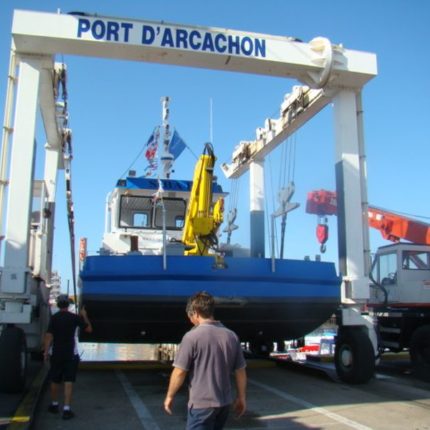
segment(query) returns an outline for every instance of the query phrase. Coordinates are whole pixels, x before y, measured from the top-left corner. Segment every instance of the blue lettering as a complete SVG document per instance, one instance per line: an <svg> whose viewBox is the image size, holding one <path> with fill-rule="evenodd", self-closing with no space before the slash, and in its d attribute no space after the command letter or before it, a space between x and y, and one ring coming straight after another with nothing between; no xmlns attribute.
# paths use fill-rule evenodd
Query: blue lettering
<svg viewBox="0 0 430 430"><path fill-rule="evenodd" d="M206 33L203 40L202 50L206 51L207 50L214 52L214 46L212 38L210 33Z"/></svg>
<svg viewBox="0 0 430 430"><path fill-rule="evenodd" d="M215 45L216 51L222 53L226 51L226 43L227 39L225 35L221 34L217 34L215 37Z"/></svg>
<svg viewBox="0 0 430 430"><path fill-rule="evenodd" d="M228 37L228 52L231 54L240 54L240 40L239 36L236 36L234 37L230 35ZM235 52L233 52L233 50L234 48Z"/></svg>
<svg viewBox="0 0 430 430"><path fill-rule="evenodd" d="M143 25L142 30L141 43L144 45L150 45L154 43L157 37L161 36L160 46L172 48L197 50L247 56L266 57L266 41L263 39L255 39L249 36L241 37L237 35L227 35L223 33L219 33L215 34L208 32L203 33L198 30L176 29L165 27L154 27L150 25ZM129 42L132 30L134 26L132 23L113 21L104 21L100 19L91 20L86 18L78 18L77 38L81 38L90 32L92 37L96 40L103 40L118 42Z"/></svg>
<svg viewBox="0 0 430 430"><path fill-rule="evenodd" d="M184 47L182 48L187 49L188 47L187 38L188 34L186 30L181 29L177 29L176 34L176 47L179 48Z"/></svg>
<svg viewBox="0 0 430 430"><path fill-rule="evenodd" d="M78 33L77 37L80 38L82 37L82 34L88 32L91 26L89 20L85 18L79 18L78 25Z"/></svg>
<svg viewBox="0 0 430 430"><path fill-rule="evenodd" d="M142 28L142 44L147 44L149 45L153 43L155 39L155 32L154 28L150 26L144 25Z"/></svg>
<svg viewBox="0 0 430 430"><path fill-rule="evenodd" d="M95 21L94 21L91 28L92 36L97 40L103 39L105 35L106 31L106 27L104 22L101 20L97 20Z"/></svg>
<svg viewBox="0 0 430 430"><path fill-rule="evenodd" d="M190 31L189 40L191 48L197 50L201 48L201 44L200 40L201 38L201 34L196 30ZM195 40L197 37L198 41L196 42Z"/></svg>
<svg viewBox="0 0 430 430"><path fill-rule="evenodd" d="M79 18L78 23L78 38L81 38L83 34L91 31L91 34L94 39L99 40L104 39L108 41L121 41L128 42L129 40L130 31L133 27L132 23L120 23L113 21L105 21L98 19L91 23L90 19L83 18ZM120 30L124 30L124 35L120 34Z"/></svg>
<svg viewBox="0 0 430 430"><path fill-rule="evenodd" d="M260 56L264 58L266 57L266 44L264 39L255 39L255 56Z"/></svg>
<svg viewBox="0 0 430 430"><path fill-rule="evenodd" d="M129 40L129 30L133 28L133 24L131 23L122 23L121 26L124 30L124 42L128 42Z"/></svg>
<svg viewBox="0 0 430 430"><path fill-rule="evenodd" d="M248 37L244 37L241 42L241 49L244 54L248 56L253 52L253 46L252 39Z"/></svg>
<svg viewBox="0 0 430 430"><path fill-rule="evenodd" d="M161 46L165 46L168 45L168 46L173 48L174 46L173 38L172 34L171 29L167 28L164 30L163 37L161 42Z"/></svg>
<svg viewBox="0 0 430 430"><path fill-rule="evenodd" d="M119 29L120 27L118 23L116 22L108 22L107 27L107 32L106 37L108 41L113 40L118 41L119 39Z"/></svg>

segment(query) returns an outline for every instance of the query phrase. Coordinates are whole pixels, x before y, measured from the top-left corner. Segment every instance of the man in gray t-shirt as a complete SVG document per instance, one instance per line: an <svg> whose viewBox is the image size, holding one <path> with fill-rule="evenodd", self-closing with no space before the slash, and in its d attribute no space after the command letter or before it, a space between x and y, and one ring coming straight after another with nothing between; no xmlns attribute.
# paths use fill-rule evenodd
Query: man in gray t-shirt
<svg viewBox="0 0 430 430"><path fill-rule="evenodd" d="M206 292L198 292L188 300L186 312L194 326L183 338L173 364L174 368L170 380L168 391L164 403L164 407L167 413L172 414L172 406L174 397L188 374L190 393L188 406L187 429L200 430L218 430L222 429L227 419L230 407L233 402L231 382L231 374L235 375L237 395L233 405L238 416L242 416L246 409L246 365L239 339L236 334L214 319L214 298Z"/></svg>

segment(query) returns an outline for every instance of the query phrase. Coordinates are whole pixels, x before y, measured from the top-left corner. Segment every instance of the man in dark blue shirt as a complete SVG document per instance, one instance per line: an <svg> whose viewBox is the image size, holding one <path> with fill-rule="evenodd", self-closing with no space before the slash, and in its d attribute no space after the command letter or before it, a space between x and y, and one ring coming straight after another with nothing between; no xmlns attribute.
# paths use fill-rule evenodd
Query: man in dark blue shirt
<svg viewBox="0 0 430 430"><path fill-rule="evenodd" d="M82 308L79 315L74 314L68 310L70 303L69 299L67 295L60 295L57 299L57 304L59 311L51 317L45 338L44 345L44 355L45 361L50 360L50 370L49 374L51 382L50 388L51 394L51 403L48 410L53 413L59 412L59 390L61 382L64 382L64 405L62 419L68 419L73 418L74 414L71 409L71 404L73 385L76 379L76 375L79 363L79 356L77 348L77 329L81 329L87 332L92 332L92 326L90 321L84 308Z"/></svg>

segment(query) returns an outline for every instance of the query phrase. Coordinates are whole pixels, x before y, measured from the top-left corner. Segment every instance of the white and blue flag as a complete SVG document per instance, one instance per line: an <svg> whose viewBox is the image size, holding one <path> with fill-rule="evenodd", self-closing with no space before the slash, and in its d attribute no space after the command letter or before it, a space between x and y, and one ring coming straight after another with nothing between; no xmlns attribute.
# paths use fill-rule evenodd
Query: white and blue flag
<svg viewBox="0 0 430 430"><path fill-rule="evenodd" d="M171 141L169 147L169 151L173 156L175 160L176 160L186 147L184 140L180 137L179 133L175 130L171 139Z"/></svg>

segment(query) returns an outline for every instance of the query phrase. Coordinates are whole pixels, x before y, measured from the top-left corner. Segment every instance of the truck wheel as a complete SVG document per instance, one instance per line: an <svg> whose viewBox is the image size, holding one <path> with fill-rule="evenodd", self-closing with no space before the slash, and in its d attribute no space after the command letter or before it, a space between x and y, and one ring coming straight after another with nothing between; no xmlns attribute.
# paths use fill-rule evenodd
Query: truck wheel
<svg viewBox="0 0 430 430"><path fill-rule="evenodd" d="M366 333L359 329L355 328L349 328L347 329L341 329L336 341L335 356L335 365L338 376L344 382L352 384L359 384L368 382L373 377L375 369L375 357L372 344Z"/></svg>
<svg viewBox="0 0 430 430"><path fill-rule="evenodd" d="M410 356L412 365L415 373L419 376L426 379L426 380L430 380L430 325L426 325L417 328L413 333L411 338L410 347Z"/></svg>
<svg viewBox="0 0 430 430"><path fill-rule="evenodd" d="M0 391L7 393L17 393L23 391L26 379L27 363L27 356L25 334L23 330L17 327L12 326L4 329L0 337Z"/></svg>

